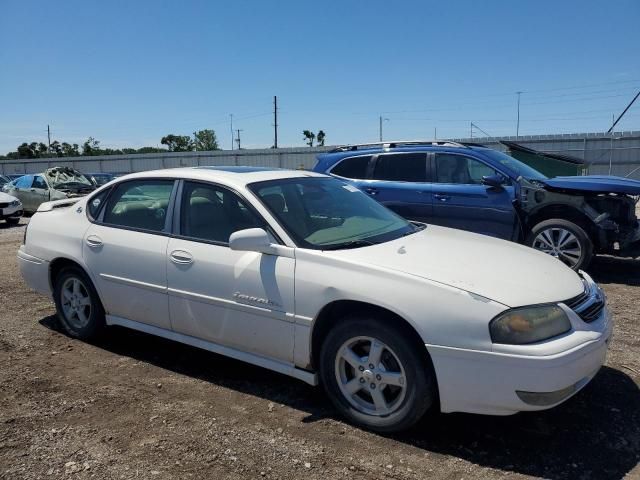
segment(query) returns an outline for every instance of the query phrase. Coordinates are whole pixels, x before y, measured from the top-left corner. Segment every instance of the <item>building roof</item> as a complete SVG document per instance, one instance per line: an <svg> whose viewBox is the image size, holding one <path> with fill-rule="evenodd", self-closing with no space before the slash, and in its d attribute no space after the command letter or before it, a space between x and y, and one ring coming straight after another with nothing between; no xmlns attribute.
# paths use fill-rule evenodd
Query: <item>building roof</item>
<svg viewBox="0 0 640 480"><path fill-rule="evenodd" d="M523 146L514 142L501 140L500 143L513 150L534 155L541 157L545 157L577 165L584 165L585 161L579 158L567 155L560 154L549 152L544 152Z"/></svg>

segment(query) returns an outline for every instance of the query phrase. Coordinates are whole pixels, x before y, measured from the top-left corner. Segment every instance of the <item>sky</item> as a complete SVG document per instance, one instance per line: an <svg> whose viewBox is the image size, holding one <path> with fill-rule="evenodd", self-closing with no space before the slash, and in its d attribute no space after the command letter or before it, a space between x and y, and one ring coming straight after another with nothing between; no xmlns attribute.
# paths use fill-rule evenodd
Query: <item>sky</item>
<svg viewBox="0 0 640 480"><path fill-rule="evenodd" d="M222 149L231 148L230 113L241 132L242 148L270 147L273 143L273 95L278 96L279 147L304 145L302 130L324 130L328 145L378 140L380 115L383 119L383 139L469 138L473 126L473 136L516 135L517 91L521 91L519 135L606 131L640 88L640 2L636 0L557 0L337 1L306 2L282 0L245 1L0 0L0 154L13 150L22 142L45 141L47 125L51 125L52 139L82 144L90 135L109 148L157 146L166 133L188 135L198 129L215 129ZM617 126L615 130L640 130L640 99Z"/></svg>

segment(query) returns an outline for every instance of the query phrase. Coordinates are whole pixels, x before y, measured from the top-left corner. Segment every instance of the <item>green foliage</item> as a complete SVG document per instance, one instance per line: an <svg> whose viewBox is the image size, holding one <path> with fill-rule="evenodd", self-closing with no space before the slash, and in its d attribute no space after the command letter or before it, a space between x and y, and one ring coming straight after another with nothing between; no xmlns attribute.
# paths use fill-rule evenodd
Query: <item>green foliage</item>
<svg viewBox="0 0 640 480"><path fill-rule="evenodd" d="M193 142L196 151L206 151L219 150L219 148L215 131L210 129L206 129L195 132Z"/></svg>
<svg viewBox="0 0 640 480"><path fill-rule="evenodd" d="M321 130L318 131L317 135L313 132L309 130L303 130L303 135L306 142L305 142L309 147L313 147L314 140L317 140L317 146L324 146L326 137L325 131Z"/></svg>
<svg viewBox="0 0 640 480"><path fill-rule="evenodd" d="M303 130L303 135L306 140L306 144L310 147L313 147L313 143L316 137L314 133L309 130Z"/></svg>
<svg viewBox="0 0 640 480"><path fill-rule="evenodd" d="M193 142L191 137L171 134L164 136L161 140L161 144L167 145L169 151L174 152L182 152L189 151L193 150Z"/></svg>

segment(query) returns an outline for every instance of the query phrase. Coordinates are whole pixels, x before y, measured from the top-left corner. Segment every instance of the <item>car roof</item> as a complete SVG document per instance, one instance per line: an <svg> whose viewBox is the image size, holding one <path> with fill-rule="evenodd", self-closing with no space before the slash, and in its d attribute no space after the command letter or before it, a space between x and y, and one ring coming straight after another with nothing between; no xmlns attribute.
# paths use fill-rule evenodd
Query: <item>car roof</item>
<svg viewBox="0 0 640 480"><path fill-rule="evenodd" d="M246 166L203 166L199 167L184 167L140 172L126 175L117 179L119 181L132 179L153 178L173 178L188 179L208 181L217 181L233 187L244 187L251 183L272 180L295 178L313 177L328 178L326 175L304 170L293 170L274 168Z"/></svg>
<svg viewBox="0 0 640 480"><path fill-rule="evenodd" d="M390 148L382 146L378 146L350 149L343 149L329 152L318 155L318 159L334 163L346 157L366 155L371 155L383 153L431 152L460 153L481 152L491 149L481 145L472 144L460 145L451 145L447 144L439 145L434 145L424 144L422 145L409 145Z"/></svg>

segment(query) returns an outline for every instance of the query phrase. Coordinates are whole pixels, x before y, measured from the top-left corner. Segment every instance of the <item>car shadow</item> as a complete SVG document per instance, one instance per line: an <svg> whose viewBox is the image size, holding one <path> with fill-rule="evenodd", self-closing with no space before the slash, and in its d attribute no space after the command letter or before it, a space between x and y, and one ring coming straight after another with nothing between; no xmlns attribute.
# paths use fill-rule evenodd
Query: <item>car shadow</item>
<svg viewBox="0 0 640 480"><path fill-rule="evenodd" d="M478 465L508 472L554 479L574 478L615 479L622 478L640 462L640 390L633 380L623 372L604 366L590 384L573 398L558 407L547 411L522 413L508 417L501 417L465 414L430 413L415 427L409 431L385 437L422 450L459 458ZM307 414L303 422L310 423L325 419L341 421L322 390L277 373L199 349L150 335L114 326L93 345L118 355L130 357L184 375L301 410ZM60 332L54 316L41 319L42 326Z"/></svg>
<svg viewBox="0 0 640 480"><path fill-rule="evenodd" d="M596 256L587 271L597 283L608 284L612 283L623 284L633 286L640 286L640 260L630 259L611 256Z"/></svg>

